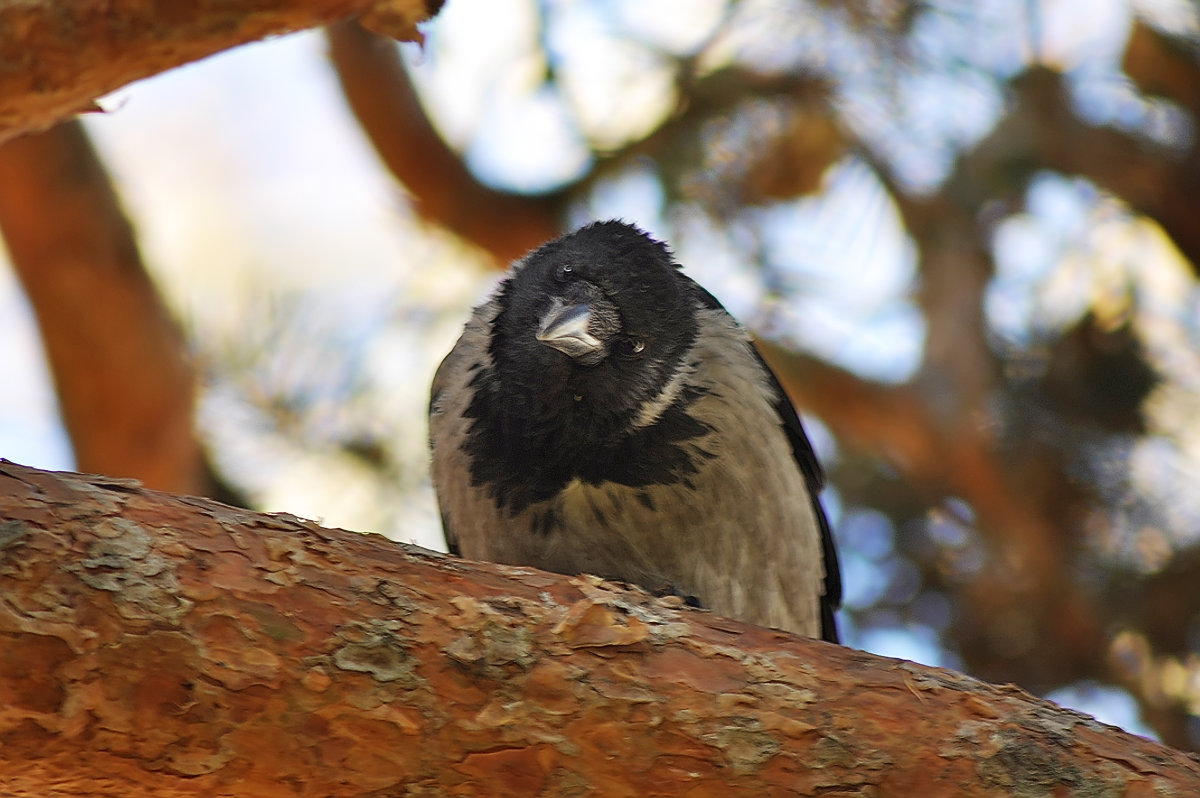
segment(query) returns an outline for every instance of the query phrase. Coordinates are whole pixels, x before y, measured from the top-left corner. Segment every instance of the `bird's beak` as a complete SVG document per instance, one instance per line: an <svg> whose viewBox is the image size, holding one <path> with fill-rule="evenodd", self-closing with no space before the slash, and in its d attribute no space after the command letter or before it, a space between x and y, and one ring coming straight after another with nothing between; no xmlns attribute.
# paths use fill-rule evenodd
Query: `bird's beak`
<svg viewBox="0 0 1200 798"><path fill-rule="evenodd" d="M593 306L588 302L564 304L557 299L554 304L542 319L536 337L538 341L588 365L596 363L604 357L604 343L589 332L588 327L592 320Z"/></svg>

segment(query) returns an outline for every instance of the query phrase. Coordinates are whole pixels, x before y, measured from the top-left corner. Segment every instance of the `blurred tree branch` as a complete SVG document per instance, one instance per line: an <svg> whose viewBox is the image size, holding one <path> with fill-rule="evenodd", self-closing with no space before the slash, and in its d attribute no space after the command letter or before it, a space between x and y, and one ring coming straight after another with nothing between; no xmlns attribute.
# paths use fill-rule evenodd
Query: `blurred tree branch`
<svg viewBox="0 0 1200 798"><path fill-rule="evenodd" d="M1154 143L1111 128L1091 125L1077 117L1060 74L1047 68L1035 68L1013 80L1014 104L996 130L970 154L974 165L969 177L982 186L1010 186L1023 183L1037 169L1050 169L1087 178L1159 224L1196 271L1200 273L1200 192L1200 138L1195 137L1184 150ZM1200 82L1200 68L1182 58L1171 62L1180 69L1190 65L1190 72L1178 80ZM1137 53L1146 49L1146 38L1156 36L1141 28L1132 45ZM1143 68L1153 75L1147 55L1127 59L1133 69ZM1181 92L1178 101L1197 103L1196 92ZM1146 78L1154 86L1170 87L1160 75ZM1187 108L1193 119L1200 119L1200 102ZM1130 74L1136 81L1140 75L1135 71Z"/></svg>
<svg viewBox="0 0 1200 798"><path fill-rule="evenodd" d="M1149 95L1166 97L1178 103L1194 115L1200 111L1200 65L1195 48L1186 42L1176 40L1152 28L1141 20L1136 19L1124 52L1122 68L1137 84L1140 90Z"/></svg>
<svg viewBox="0 0 1200 798"><path fill-rule="evenodd" d="M696 76L695 59L684 59L679 65L677 84L679 95L674 112L643 139L631 142L617 151L601 154L588 183L609 174L639 158L652 158L672 199L695 201L723 218L749 206L807 195L819 191L823 174L847 151L848 139L832 115L830 81L813 74L766 74L734 65ZM778 124L762 132L756 147L733 151L728 147L716 147L711 139L714 126L727 125L750 103L765 103L782 113Z"/></svg>
<svg viewBox="0 0 1200 798"><path fill-rule="evenodd" d="M7 795L83 794L228 795L361 795L401 789L473 795L647 794L734 795L870 793L879 796L984 796L1056 793L1146 795L1200 791L1200 764L1192 758L1029 696L1019 690L723 619L593 580L447 558L384 539L147 491L130 481L47 472L0 462L0 752Z"/></svg>
<svg viewBox="0 0 1200 798"><path fill-rule="evenodd" d="M196 0L182 3L146 3L141 0L41 0L0 0L0 143L26 131L42 130L76 113L98 110L94 100L128 83L207 56L236 45L324 24L356 13L372 14L389 35L417 38L416 23L436 14L441 0Z"/></svg>
<svg viewBox="0 0 1200 798"><path fill-rule="evenodd" d="M772 100L794 109L828 108L828 83L811 76L763 75L746 69L728 68L696 78L692 73L694 65L686 61L680 65L680 96L676 113L647 137L600 156L595 167L577 186L536 197L489 188L481 183L436 132L418 98L394 42L364 29L357 20L346 20L326 27L330 54L348 104L384 164L410 194L417 214L491 253L501 267L557 235L570 193L577 193L636 157L651 157L668 173L679 174L705 161L704 142L697 139L701 121L730 113L749 96ZM826 113L791 113L786 127L762 150L748 153L742 202L758 203L768 196L797 196L815 191L825 170L843 153L845 141Z"/></svg>
<svg viewBox="0 0 1200 798"><path fill-rule="evenodd" d="M194 376L182 334L163 303L141 260L130 224L80 122L74 121L0 145L0 225L13 265L36 314L64 420L80 468L116 476L135 476L151 487L174 492L230 496L215 484L193 429Z"/></svg>
<svg viewBox="0 0 1200 798"><path fill-rule="evenodd" d="M898 469L933 504L952 496L969 502L994 553L993 564L961 589L974 628L959 630L956 640L968 665L982 674L1006 676L1043 689L1076 678L1081 671L1098 678L1104 675L1105 625L1099 620L1112 614L1095 606L1093 597L1058 575L1068 566L1070 538L1063 531L1072 527L1060 518L1066 487L1057 482L1058 468L1035 469L1042 478L1056 481L1035 487L1013 475L1028 473L1001 456L996 440L978 414L948 425L943 412L917 385L887 386L873 383L822 361L760 342L761 349L798 405L820 417L847 446L876 454ZM1039 659L1019 645L1004 651L1013 638L1011 625L1018 620L1026 629L1018 636L1026 641L1048 636L1060 641L1071 656Z"/></svg>
<svg viewBox="0 0 1200 798"><path fill-rule="evenodd" d="M490 188L480 183L432 127L409 79L394 41L366 30L357 20L346 20L326 27L331 57L347 102L382 161L412 196L414 208L421 217L444 228L492 254L499 264L506 264L557 235L565 198L561 193L532 198Z"/></svg>

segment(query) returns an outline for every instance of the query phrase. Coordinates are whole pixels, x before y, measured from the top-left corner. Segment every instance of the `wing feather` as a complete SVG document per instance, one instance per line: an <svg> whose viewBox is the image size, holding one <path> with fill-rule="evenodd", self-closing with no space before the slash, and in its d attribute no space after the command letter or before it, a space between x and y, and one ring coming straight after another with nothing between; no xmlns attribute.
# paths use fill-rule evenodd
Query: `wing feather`
<svg viewBox="0 0 1200 798"><path fill-rule="evenodd" d="M821 598L822 640L839 643L834 611L840 606L842 597L842 581L837 551L827 516L819 499L820 492L824 486L825 476L814 450L804 430L798 413L774 372L765 361L756 348L752 347L755 357L767 376L776 396L774 407L790 443L794 458L805 479L811 499L814 514L820 528L824 573L824 592ZM719 301L704 288L696 284L701 304L710 309L725 311Z"/></svg>

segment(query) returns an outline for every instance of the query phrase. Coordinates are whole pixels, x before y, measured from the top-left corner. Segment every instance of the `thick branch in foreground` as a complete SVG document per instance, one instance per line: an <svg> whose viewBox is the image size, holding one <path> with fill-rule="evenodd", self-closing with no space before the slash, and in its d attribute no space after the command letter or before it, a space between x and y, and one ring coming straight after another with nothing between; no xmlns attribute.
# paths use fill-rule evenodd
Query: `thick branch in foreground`
<svg viewBox="0 0 1200 798"><path fill-rule="evenodd" d="M418 35L414 24L433 15L441 0L197 0L151 3L138 0L0 0L0 142L26 131L38 131L77 113L95 109L95 99L131 82L207 56L233 46L328 23L355 13L365 13L383 33L410 38Z"/></svg>
<svg viewBox="0 0 1200 798"><path fill-rule="evenodd" d="M929 796L1200 794L1200 762L1007 687L718 618L594 581L453 559L367 536L143 490L134 483L98 477L42 472L3 462L0 467L0 766L8 796L59 794L258 795L452 794L457 795L821 795Z"/></svg>

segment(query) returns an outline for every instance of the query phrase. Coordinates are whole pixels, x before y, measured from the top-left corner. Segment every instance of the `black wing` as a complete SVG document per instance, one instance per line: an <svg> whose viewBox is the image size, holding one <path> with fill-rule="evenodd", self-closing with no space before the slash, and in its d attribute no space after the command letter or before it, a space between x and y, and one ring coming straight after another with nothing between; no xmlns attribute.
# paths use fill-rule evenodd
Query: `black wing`
<svg viewBox="0 0 1200 798"><path fill-rule="evenodd" d="M818 497L824 485L824 473L801 423L798 413L778 379L756 348L752 346L752 351L767 375L777 398L773 406L788 437L794 457L806 481L815 517L820 528L823 554L824 578L824 593L821 599L822 639L836 644L839 640L834 612L842 602L842 581L837 551L827 516ZM706 307L727 312L715 297L697 283L697 290L701 303Z"/></svg>

